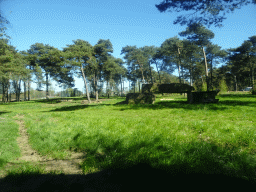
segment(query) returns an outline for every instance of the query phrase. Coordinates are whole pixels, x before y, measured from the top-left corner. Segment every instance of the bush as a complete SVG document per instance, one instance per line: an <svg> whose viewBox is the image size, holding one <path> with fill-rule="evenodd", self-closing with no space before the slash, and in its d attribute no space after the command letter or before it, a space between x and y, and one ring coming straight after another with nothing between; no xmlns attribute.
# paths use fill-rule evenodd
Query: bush
<svg viewBox="0 0 256 192"><path fill-rule="evenodd" d="M226 82L224 78L220 81L219 86L220 92L223 93L228 91L228 85L227 87Z"/></svg>
<svg viewBox="0 0 256 192"><path fill-rule="evenodd" d="M207 84L205 83L203 83L201 89L201 91L207 91Z"/></svg>

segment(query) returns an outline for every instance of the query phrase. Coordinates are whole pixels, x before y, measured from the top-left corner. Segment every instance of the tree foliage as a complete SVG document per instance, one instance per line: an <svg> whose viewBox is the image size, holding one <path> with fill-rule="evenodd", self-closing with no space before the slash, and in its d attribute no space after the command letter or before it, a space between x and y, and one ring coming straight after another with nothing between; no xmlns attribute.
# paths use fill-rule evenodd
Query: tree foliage
<svg viewBox="0 0 256 192"><path fill-rule="evenodd" d="M93 57L94 53L93 47L88 41L84 41L84 40L79 39L77 40L73 40L73 43L75 44L69 45L63 49L64 55L64 57L68 63L75 67L79 69L84 81L84 85L86 88L86 93L89 104L91 102L88 88L86 79L86 75L84 69L86 66L91 65L95 65L96 61L95 57Z"/></svg>
<svg viewBox="0 0 256 192"><path fill-rule="evenodd" d="M188 11L192 11L192 13L186 15L182 15L178 16L174 22L174 24L187 25L189 25L193 23L200 23L209 27L214 24L215 27L222 27L223 25L221 24L226 17L225 18L226 13L230 13L230 11L233 13L235 9L239 9L243 6L253 3L256 4L256 0L192 0L164 0L160 3L155 5L157 9L161 12L164 12L169 9L169 12L176 11L174 12Z"/></svg>
<svg viewBox="0 0 256 192"><path fill-rule="evenodd" d="M207 87L207 91L209 91L209 86L208 71L208 67L206 55L204 49L204 47L209 45L211 44L210 39L213 39L214 37L214 33L210 30L206 29L202 24L198 23L191 23L193 24L189 24L185 31L180 32L179 35L187 37L187 39L199 46L201 47L203 52L205 64L205 71Z"/></svg>
<svg viewBox="0 0 256 192"><path fill-rule="evenodd" d="M215 88L220 88L225 91L240 88L244 86L254 86L254 82L256 66L256 36L249 37L249 40L245 40L239 47L226 50L222 50L217 44L212 44L210 40L214 38L214 33L205 27L205 25L211 25L220 26L224 19L225 13L227 13L255 1L244 0L240 1L236 0L196 0L192 1L186 0L166 0L156 6L160 12L166 11L168 9L173 9L178 12L183 11L193 11L195 12L188 16L183 15L178 17L174 23L183 25L187 24L186 30L179 33L179 35L187 38L182 40L176 36L165 40L160 47L152 46L144 46L139 48L128 45L122 48L121 53L125 59L113 57L113 46L110 40L101 39L93 46L87 41L79 39L73 40L73 44L67 45L61 51L52 46L41 43L32 44L29 50L18 52L13 46L9 45L9 41L10 37L5 33L6 28L1 26L1 24L8 24L8 21L0 14L0 88L3 102L8 101L9 94L16 93L16 99L20 100L21 87L24 83L24 99L26 99L26 92L30 93L30 82L32 82L32 76L35 75L39 90L46 84L46 91L36 93L39 97L43 93L48 96L49 93L48 88L51 78L60 84L65 85L67 89L65 93L69 91L73 93L74 79L75 73L79 77L83 77L87 98L90 104L90 98L89 87L98 101L98 96L102 91L104 82L107 86L107 94L111 89L122 93L124 89L123 80L131 81L133 86L140 90L141 83L176 83L174 82L186 83L190 82L197 90L203 91ZM178 69L178 77L171 74ZM209 85L208 71L210 72L211 80ZM31 88L31 95L36 94ZM221 63L225 63L220 67L216 68ZM197 16L198 12L202 16ZM28 92L26 89L28 84Z"/></svg>
<svg viewBox="0 0 256 192"><path fill-rule="evenodd" d="M249 37L249 40L245 40L239 47L227 50L229 51L229 57L231 68L230 72L235 75L239 80L240 81L248 80L248 76L249 78L249 84L255 89L254 81L255 77L256 59L256 36L251 36L253 37ZM243 83L241 84L246 84L244 83Z"/></svg>

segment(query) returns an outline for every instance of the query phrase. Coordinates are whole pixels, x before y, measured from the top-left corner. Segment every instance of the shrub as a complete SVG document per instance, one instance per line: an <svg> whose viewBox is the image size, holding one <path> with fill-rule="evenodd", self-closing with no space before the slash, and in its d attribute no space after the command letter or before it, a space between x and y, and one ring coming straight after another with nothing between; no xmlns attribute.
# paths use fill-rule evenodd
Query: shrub
<svg viewBox="0 0 256 192"><path fill-rule="evenodd" d="M219 86L220 92L223 93L228 91L228 85L227 87L226 82L224 78L220 81Z"/></svg>
<svg viewBox="0 0 256 192"><path fill-rule="evenodd" d="M205 82L202 84L201 91L207 91L207 84Z"/></svg>

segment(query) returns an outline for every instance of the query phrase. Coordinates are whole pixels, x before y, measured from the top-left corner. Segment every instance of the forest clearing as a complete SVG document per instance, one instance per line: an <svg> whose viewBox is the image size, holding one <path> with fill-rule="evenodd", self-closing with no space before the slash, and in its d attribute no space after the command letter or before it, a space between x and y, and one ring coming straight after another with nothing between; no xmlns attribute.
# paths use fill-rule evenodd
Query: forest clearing
<svg viewBox="0 0 256 192"><path fill-rule="evenodd" d="M255 156L256 146L254 141L256 132L255 111L256 106L255 95L247 94L221 94L216 97L220 99L219 103L203 104L187 104L184 96L168 94L164 96L157 95L155 104L139 104L135 105L120 104L125 98L115 97L110 99L100 98L104 100L100 103L81 104L82 97L72 98L72 102L58 102L58 99L4 103L0 104L0 137L1 145L0 152L1 156L0 171L2 177L1 181L13 181L21 176L50 174L61 177L67 175L71 176L86 175L96 173L107 174L106 170L124 169L126 167L134 166L138 163L145 163L158 170L168 170L166 167L184 167L188 170L202 174L222 174L247 180L254 181L256 177L255 166ZM72 180L68 179L70 188Z"/></svg>

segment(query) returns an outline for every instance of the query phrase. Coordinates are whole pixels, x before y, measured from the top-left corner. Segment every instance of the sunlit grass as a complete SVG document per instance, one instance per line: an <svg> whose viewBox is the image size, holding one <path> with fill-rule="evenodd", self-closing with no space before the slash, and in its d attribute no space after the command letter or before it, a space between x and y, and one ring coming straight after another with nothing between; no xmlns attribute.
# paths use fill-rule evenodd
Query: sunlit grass
<svg viewBox="0 0 256 192"><path fill-rule="evenodd" d="M22 162L17 165L10 168L5 172L7 172L6 176L7 175L4 179L7 181L13 181L11 180L15 179L17 183L17 181L20 178L24 179L27 176L31 177L43 174L50 174L54 175L59 174L65 174L61 171L53 171L47 172L45 171L45 167L41 165L36 165L29 162Z"/></svg>
<svg viewBox="0 0 256 192"><path fill-rule="evenodd" d="M0 110L0 167L4 165L7 162L13 159L18 157L20 153L20 150L17 144L16 139L18 136L19 126L12 120L13 115L8 112L4 112L4 110Z"/></svg>
<svg viewBox="0 0 256 192"><path fill-rule="evenodd" d="M126 99L117 97L99 104L81 105L81 98L71 102L41 101L33 101L0 105L0 111L6 111L13 116L17 114L24 114L24 120L29 136L31 146L41 154L58 159L63 159L68 155L67 150L85 151L87 155L82 166L85 173L92 172L107 168L112 168L141 161L146 161L156 167L161 165L180 164L184 162L189 163L191 167L201 167L203 171L218 169L222 171L227 170L235 170L236 174L240 176L255 177L255 158L256 146L255 142L256 126L256 97L248 94L225 94L217 96L219 103L209 104L187 104L184 95L174 94L176 95L157 95L155 105L144 104L135 105L115 104ZM18 131L17 126L10 117L6 122L15 128L8 131L7 135L12 135L7 144L15 141ZM7 162L17 157L18 152L13 151L11 155L1 156L2 162ZM0 148L0 153L6 153L6 148ZM159 100L162 98L171 98L175 100ZM0 115L3 119L7 113Z"/></svg>

